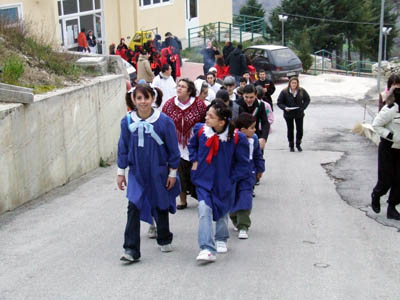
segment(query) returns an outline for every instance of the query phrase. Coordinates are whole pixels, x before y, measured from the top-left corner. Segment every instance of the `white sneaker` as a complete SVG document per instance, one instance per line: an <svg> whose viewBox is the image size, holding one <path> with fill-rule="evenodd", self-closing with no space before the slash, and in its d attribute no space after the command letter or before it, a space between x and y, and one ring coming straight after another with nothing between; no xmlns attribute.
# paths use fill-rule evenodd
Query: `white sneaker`
<svg viewBox="0 0 400 300"><path fill-rule="evenodd" d="M197 261L204 262L214 262L216 260L216 256L209 251L208 249L205 249L200 251L196 259Z"/></svg>
<svg viewBox="0 0 400 300"><path fill-rule="evenodd" d="M157 237L157 235L156 226L152 225L150 225L148 231L148 238L153 239Z"/></svg>
<svg viewBox="0 0 400 300"><path fill-rule="evenodd" d="M173 250L171 244L167 244L165 245L161 245L160 248L161 252L172 252Z"/></svg>
<svg viewBox="0 0 400 300"><path fill-rule="evenodd" d="M240 230L238 236L239 239L248 239L248 234L246 230Z"/></svg>
<svg viewBox="0 0 400 300"><path fill-rule="evenodd" d="M226 242L220 241L216 241L217 254L218 253L226 253L228 250Z"/></svg>
<svg viewBox="0 0 400 300"><path fill-rule="evenodd" d="M125 251L121 256L120 259L121 261L130 262L135 262L139 260L139 258L135 259L129 252Z"/></svg>

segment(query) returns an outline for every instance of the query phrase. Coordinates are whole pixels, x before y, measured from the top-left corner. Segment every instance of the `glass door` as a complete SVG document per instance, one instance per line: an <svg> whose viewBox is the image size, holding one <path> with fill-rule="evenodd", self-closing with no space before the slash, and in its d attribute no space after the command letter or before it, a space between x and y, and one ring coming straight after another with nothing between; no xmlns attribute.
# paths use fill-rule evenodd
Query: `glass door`
<svg viewBox="0 0 400 300"><path fill-rule="evenodd" d="M96 13L94 16L95 19L94 33L96 37L97 43L97 50L99 54L102 54L106 52L105 49L105 43L104 36L103 31L104 33L103 26L102 17L101 13Z"/></svg>
<svg viewBox="0 0 400 300"><path fill-rule="evenodd" d="M78 16L73 18L70 18L62 20L63 26L63 44L65 49L73 51L77 50L78 46L78 38L80 25Z"/></svg>

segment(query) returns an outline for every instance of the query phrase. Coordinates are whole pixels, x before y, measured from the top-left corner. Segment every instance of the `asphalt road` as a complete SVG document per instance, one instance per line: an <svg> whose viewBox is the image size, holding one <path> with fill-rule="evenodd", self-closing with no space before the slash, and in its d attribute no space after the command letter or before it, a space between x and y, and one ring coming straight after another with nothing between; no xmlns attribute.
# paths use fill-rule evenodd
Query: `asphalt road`
<svg viewBox="0 0 400 300"><path fill-rule="evenodd" d="M11 212L0 215L0 299L224 299L399 299L398 282L400 275L400 243L397 228L383 225L399 225L385 220L384 211L379 215L373 214L368 206L370 191L376 180L376 146L351 131L356 122L363 119L363 108L347 99L314 98L305 118L305 133L302 153L290 153L286 142L285 127L281 111L276 107L276 119L265 153L267 171L257 188L248 240L238 240L230 224L229 253L217 256L216 263L203 266L197 265L195 258L199 250L197 244L197 203L189 200L189 208L170 217L171 227L174 234L173 253L161 253L154 241L146 237L147 225L142 225L142 260L129 266L118 261L121 254L127 202L115 184L116 166L99 169Z"/></svg>

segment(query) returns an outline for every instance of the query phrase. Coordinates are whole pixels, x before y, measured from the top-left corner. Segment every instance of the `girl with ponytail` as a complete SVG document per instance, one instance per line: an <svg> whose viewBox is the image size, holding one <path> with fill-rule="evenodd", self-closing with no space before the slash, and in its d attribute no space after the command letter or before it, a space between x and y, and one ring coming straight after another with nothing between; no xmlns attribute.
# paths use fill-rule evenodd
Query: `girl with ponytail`
<svg viewBox="0 0 400 300"><path fill-rule="evenodd" d="M162 99L162 93L159 89L144 85L137 85L132 93L132 97L126 97L128 107L133 108L121 122L121 133L118 145L118 171L117 182L119 189L124 190L127 184L125 170L129 167L128 176L127 197L129 201L128 208L128 217L125 231L124 252L120 259L131 263L140 259L140 220L153 224L153 217L157 224L157 242L163 252L172 251L171 243L173 236L169 228L169 213L176 213L176 198L180 191L180 184L176 174L180 158L175 126L173 122L169 117L152 107L154 103L160 106Z"/></svg>
<svg viewBox="0 0 400 300"><path fill-rule="evenodd" d="M235 182L239 180L250 176L249 153L249 145L246 136L236 129L231 119L231 110L219 99L215 99L207 109L206 123L199 123L194 126L194 134L188 146L190 162L193 164L191 178L197 192L199 219L198 240L200 252L196 259L200 262L211 262L216 260L215 253L227 253L227 241L229 237L228 226L228 213L232 207L234 201L235 187ZM214 238L212 221L216 221L216 233Z"/></svg>

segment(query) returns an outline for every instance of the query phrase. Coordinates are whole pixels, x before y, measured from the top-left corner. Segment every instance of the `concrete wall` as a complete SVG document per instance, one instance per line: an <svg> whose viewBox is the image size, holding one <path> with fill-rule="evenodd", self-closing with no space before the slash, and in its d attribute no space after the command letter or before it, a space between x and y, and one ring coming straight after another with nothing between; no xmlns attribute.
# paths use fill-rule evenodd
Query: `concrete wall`
<svg viewBox="0 0 400 300"><path fill-rule="evenodd" d="M124 98L125 92L125 79L123 75L109 75L97 79L84 86L70 88L43 96L36 96L33 104L29 105L0 103L0 213L14 208L47 192L98 167L101 156L105 160L115 159L120 129L120 119L124 116L126 109Z"/></svg>

